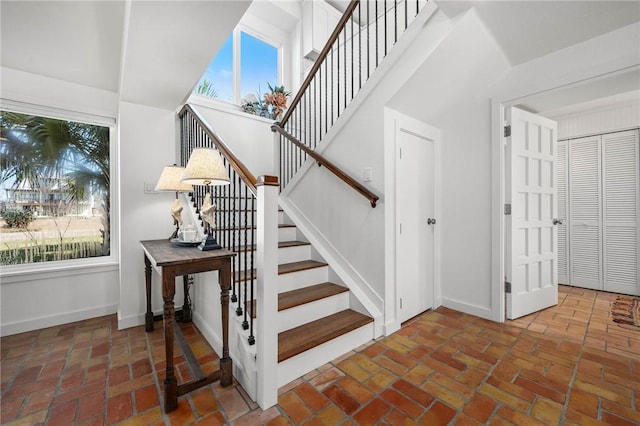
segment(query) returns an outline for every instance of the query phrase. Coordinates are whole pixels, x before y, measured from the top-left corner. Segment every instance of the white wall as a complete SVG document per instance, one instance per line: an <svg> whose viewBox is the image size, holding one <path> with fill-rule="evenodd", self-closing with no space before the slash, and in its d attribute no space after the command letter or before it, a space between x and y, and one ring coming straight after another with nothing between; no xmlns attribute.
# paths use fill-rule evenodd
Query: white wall
<svg viewBox="0 0 640 426"><path fill-rule="evenodd" d="M176 112L121 101L119 114L120 132L120 213L121 217L120 284L120 303L118 311L119 329L143 324L146 305L143 252L139 244L141 240L168 238L174 228L170 212L175 193L145 193L145 185L153 188L164 166L175 162L176 144ZM162 310L161 285L158 274L153 272L153 311L157 312ZM179 278L175 303L177 307L182 305L181 291L183 281Z"/></svg>
<svg viewBox="0 0 640 426"><path fill-rule="evenodd" d="M445 306L500 321L503 308L503 295L498 287L503 278L502 255L502 219L500 139L500 111L495 104L522 102L526 96L636 66L640 63L637 45L639 30L636 24L511 68L500 49L472 9L460 19L451 35L423 64L408 84L402 88L388 105L439 129L442 133L442 217L438 222L442 229L442 298Z"/></svg>
<svg viewBox="0 0 640 426"><path fill-rule="evenodd" d="M0 332L3 336L108 314L115 313L119 299L118 276L118 265L115 259L97 259L81 266L74 262L66 263L64 267L41 264L19 273L13 267L3 267L0 276L0 297L1 301ZM54 110L63 110L66 119L87 119L87 114L98 116L89 118L104 120L115 119L117 108L117 95L111 92L35 75L3 67L0 71L2 76L0 90L2 94L2 104L22 105L33 113L50 113Z"/></svg>
<svg viewBox="0 0 640 426"><path fill-rule="evenodd" d="M394 49L390 50L388 60L383 61L371 79L345 111L338 122L324 138L318 149L327 159L361 182L365 168L372 168L372 180L363 184L380 197L376 208L372 208L367 200L328 171L311 163L287 188L285 194L295 207L328 242L330 250L360 276L365 284L380 300L384 300L386 288L385 271L385 206L386 202L384 164L384 107L411 74L438 44L450 29L448 19L436 11L425 31L419 32L424 22L418 24L414 34L407 34L406 45L401 45L402 38ZM381 312L383 306L376 306ZM408 48L412 44L416 49ZM393 63L393 67L385 66Z"/></svg>
<svg viewBox="0 0 640 426"><path fill-rule="evenodd" d="M456 24L449 36L425 62L391 101L389 106L439 129L442 137L441 192L442 196L441 217L437 218L441 233L441 290L443 306L490 318L491 302L490 296L491 266L491 108L489 87L509 69L508 61L473 9L464 15Z"/></svg>
<svg viewBox="0 0 640 426"><path fill-rule="evenodd" d="M224 105L220 102L208 100L198 96L193 96L188 100L202 115L220 138L256 177L263 175L277 175L277 169L274 163L274 150L273 135L270 128L274 121L239 111L238 107L231 105Z"/></svg>

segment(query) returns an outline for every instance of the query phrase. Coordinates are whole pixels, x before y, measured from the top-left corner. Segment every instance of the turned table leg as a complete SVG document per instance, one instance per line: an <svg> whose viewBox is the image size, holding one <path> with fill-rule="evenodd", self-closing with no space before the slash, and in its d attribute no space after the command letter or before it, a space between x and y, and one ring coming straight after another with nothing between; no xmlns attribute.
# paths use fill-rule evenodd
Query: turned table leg
<svg viewBox="0 0 640 426"><path fill-rule="evenodd" d="M145 268L145 279L146 301L145 326L145 331L149 332L154 330L153 318L153 314L151 304L151 282L152 278L151 273L151 263L145 254L144 258Z"/></svg>
<svg viewBox="0 0 640 426"><path fill-rule="evenodd" d="M163 276L164 326L164 335L166 362L166 377L164 381L165 405L165 412L167 413L177 408L178 387L174 369L174 358L173 354L174 338L175 316L174 302L175 290L175 276L167 271L164 271Z"/></svg>
<svg viewBox="0 0 640 426"><path fill-rule="evenodd" d="M219 362L220 362L220 372L221 370L220 384L225 387L231 385L233 380L232 373L232 360L229 354L229 345L228 341L229 337L229 291L231 287L231 262L226 262L224 266L219 270L219 282L221 289L222 326L223 342L223 352Z"/></svg>

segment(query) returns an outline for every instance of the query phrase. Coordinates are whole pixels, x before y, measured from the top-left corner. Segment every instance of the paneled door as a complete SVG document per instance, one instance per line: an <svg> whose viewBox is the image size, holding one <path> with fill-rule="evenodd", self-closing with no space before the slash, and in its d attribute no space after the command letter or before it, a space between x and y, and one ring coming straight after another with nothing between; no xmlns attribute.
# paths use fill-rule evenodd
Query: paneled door
<svg viewBox="0 0 640 426"><path fill-rule="evenodd" d="M514 319L557 304L558 297L557 254L557 217L556 170L555 166L557 135L557 123L549 119L515 108L510 108L507 113L511 129L511 134L507 142L506 155L507 160L506 199L511 206L511 214L506 216L506 242L505 271L506 279L511 288L506 297L507 318Z"/></svg>
<svg viewBox="0 0 640 426"><path fill-rule="evenodd" d="M434 277L434 229L438 222L434 215L434 141L401 129L397 129L396 138L397 149L396 170L396 211L398 227L397 232L397 256L396 271L400 299L399 308L399 320L405 321L433 307Z"/></svg>

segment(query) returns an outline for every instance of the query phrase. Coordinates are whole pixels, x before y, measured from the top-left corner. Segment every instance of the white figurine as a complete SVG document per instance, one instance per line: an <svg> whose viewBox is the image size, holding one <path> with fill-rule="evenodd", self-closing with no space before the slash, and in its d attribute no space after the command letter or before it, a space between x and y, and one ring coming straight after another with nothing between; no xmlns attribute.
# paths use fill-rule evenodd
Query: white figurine
<svg viewBox="0 0 640 426"><path fill-rule="evenodd" d="M209 230L216 229L215 216L215 212L217 208L215 204L211 202L211 197L210 193L206 193L200 212L203 221L209 225Z"/></svg>
<svg viewBox="0 0 640 426"><path fill-rule="evenodd" d="M183 222L181 214L183 209L178 199L175 199L171 210L171 216L172 216L174 220L174 224L178 225L182 225Z"/></svg>

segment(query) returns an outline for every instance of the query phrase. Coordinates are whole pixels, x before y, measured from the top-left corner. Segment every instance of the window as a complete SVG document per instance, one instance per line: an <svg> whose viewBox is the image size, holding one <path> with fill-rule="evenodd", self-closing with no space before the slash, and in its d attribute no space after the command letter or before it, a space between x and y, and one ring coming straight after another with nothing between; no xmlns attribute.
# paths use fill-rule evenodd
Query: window
<svg viewBox="0 0 640 426"><path fill-rule="evenodd" d="M0 265L11 265L110 256L110 200L110 127L0 110Z"/></svg>
<svg viewBox="0 0 640 426"><path fill-rule="evenodd" d="M210 64L194 90L195 94L207 96L229 102L239 104L242 98L251 95L261 99L269 84L276 86L279 82L279 48L244 31L236 29L225 42L215 58Z"/></svg>

